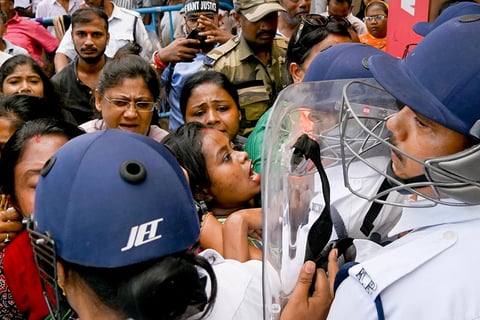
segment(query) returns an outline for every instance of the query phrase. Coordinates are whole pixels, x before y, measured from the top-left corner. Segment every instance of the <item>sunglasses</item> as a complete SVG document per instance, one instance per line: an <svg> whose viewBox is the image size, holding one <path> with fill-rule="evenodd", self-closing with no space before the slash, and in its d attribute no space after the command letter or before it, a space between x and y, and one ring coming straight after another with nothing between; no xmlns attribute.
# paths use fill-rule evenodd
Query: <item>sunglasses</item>
<svg viewBox="0 0 480 320"><path fill-rule="evenodd" d="M349 20L343 17L331 15L327 17L317 14L309 14L301 17L302 19L298 27L294 40L294 45L298 42L302 34L303 28L304 30L305 25L316 27L323 27L330 23L337 23L347 28L351 27Z"/></svg>

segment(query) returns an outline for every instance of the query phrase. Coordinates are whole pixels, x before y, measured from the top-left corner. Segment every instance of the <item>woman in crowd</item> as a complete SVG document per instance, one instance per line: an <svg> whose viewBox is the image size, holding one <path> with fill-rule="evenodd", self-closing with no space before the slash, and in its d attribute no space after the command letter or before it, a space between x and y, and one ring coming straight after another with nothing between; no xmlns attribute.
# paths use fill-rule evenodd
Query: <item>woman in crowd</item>
<svg viewBox="0 0 480 320"><path fill-rule="evenodd" d="M156 110L156 105L160 92L156 73L149 63L142 58L136 55L127 55L116 59L115 59L106 64L99 78L95 95L95 105L97 110L100 114L100 118L92 120L80 125L80 127L89 132L108 129L118 129L137 133L148 136L160 142L168 133L156 125L151 125L153 114Z"/></svg>
<svg viewBox="0 0 480 320"><path fill-rule="evenodd" d="M383 1L379 0L374 0L376 1L369 2L365 9L365 14L364 19L367 29L367 33L359 36L361 42L375 47L383 51L387 51L387 36L388 14L389 7L387 3Z"/></svg>
<svg viewBox="0 0 480 320"><path fill-rule="evenodd" d="M339 43L353 42L349 30L350 24L347 19L339 18L335 20L329 20L323 16L315 15L310 15L304 18L294 32L294 36L290 39L286 55L286 64L293 83L297 83L302 82L306 71L317 54ZM255 128L249 136L246 145L245 150L253 161L254 169L257 172L261 172L261 163L263 136L268 119L272 109L270 108L258 121Z"/></svg>
<svg viewBox="0 0 480 320"><path fill-rule="evenodd" d="M58 112L59 108L57 104L50 104L45 98L41 98L36 96L13 94L14 95L9 95L0 99L0 152L3 147L11 135L27 121L36 119L49 117L54 118L58 117Z"/></svg>
<svg viewBox="0 0 480 320"><path fill-rule="evenodd" d="M37 182L42 168L53 153L70 139L84 133L77 126L60 120L44 118L27 122L13 134L6 144L0 162L0 189L2 193L9 195L9 202L24 218L33 213L35 192ZM0 310L0 319L42 319L48 315L48 309L43 296L39 275L35 263L28 232L24 231L0 252L0 282L6 284L1 287L2 303Z"/></svg>
<svg viewBox="0 0 480 320"><path fill-rule="evenodd" d="M182 126L165 138L163 142L171 151L188 174L191 191L199 206L202 216L202 231L200 237L200 246L204 249L209 248L216 249L223 257L244 261L251 259L261 259L260 244L253 239L261 240L261 208L253 208L252 200L260 191L260 177L252 168L252 162L246 153L233 150L231 142L225 134L220 131L197 122L191 122Z"/></svg>
<svg viewBox="0 0 480 320"><path fill-rule="evenodd" d="M224 74L214 71L201 71L191 76L185 83L182 89L180 100L180 107L185 123L192 122L201 122L209 127L217 129L224 133L227 137L233 143L236 150L243 150L246 140L245 138L237 135L241 119L241 115L239 107L239 97L235 87Z"/></svg>
<svg viewBox="0 0 480 320"><path fill-rule="evenodd" d="M61 307L57 302L63 295L80 319L133 319L152 320L185 319L192 315L202 318L212 310L216 295L216 278L212 267L205 258L195 255L194 249L199 233L199 223L192 197L183 172L177 162L164 146L145 136L116 130L109 130L84 135L69 142L55 154L55 161L46 166L39 179L35 204L34 222L28 224L29 234L36 240L34 244L36 259L50 263L39 265L44 280L59 299L49 301L53 318L60 319ZM102 184L96 181L99 177L98 172L102 173ZM116 195L115 201L110 197Z"/></svg>
<svg viewBox="0 0 480 320"><path fill-rule="evenodd" d="M319 53L338 43L352 42L352 38L349 30L350 26L350 22L346 19L338 17L332 21L320 15L309 15L304 17L301 23L294 32L294 36L290 39L287 50L286 59L287 72L291 77L291 82L298 83L302 81L305 73L314 57Z"/></svg>
<svg viewBox="0 0 480 320"><path fill-rule="evenodd" d="M4 62L0 68L0 93L4 96L8 96L14 94L34 96L44 98L46 101L45 105L51 108L50 112L54 112L54 116L59 119L63 119L70 122L75 123L73 116L67 110L63 109L61 100L52 83L35 60L29 56L23 55L16 55Z"/></svg>
<svg viewBox="0 0 480 320"><path fill-rule="evenodd" d="M36 119L48 117L56 118L58 110L54 105L48 104L44 98L26 95L13 94L0 99L0 153L4 146L13 133L21 127L25 122ZM0 209L0 235L5 235L0 243L0 250L11 242L23 228L21 221L22 219L20 215L12 205L8 201L9 195L2 195L4 202Z"/></svg>

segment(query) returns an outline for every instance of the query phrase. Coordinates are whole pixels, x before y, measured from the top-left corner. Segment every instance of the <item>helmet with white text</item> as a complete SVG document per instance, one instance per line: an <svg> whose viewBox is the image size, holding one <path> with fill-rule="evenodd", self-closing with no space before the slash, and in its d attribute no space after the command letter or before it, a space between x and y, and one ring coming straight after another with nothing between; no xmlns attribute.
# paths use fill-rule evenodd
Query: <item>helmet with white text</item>
<svg viewBox="0 0 480 320"><path fill-rule="evenodd" d="M171 307L171 314L182 315L189 306L198 305L197 309L188 312L200 312L209 301L205 293L205 283L198 280L197 265L205 269L211 278L208 262L203 263L191 252L199 236L199 222L196 208L184 172L165 146L143 135L112 129L88 134L72 140L57 151L42 169L36 192L34 215L28 226L37 263L41 275L48 304L54 319L60 319L63 313L58 302L62 300L57 282L58 277L57 262L78 273L88 286L92 287L92 275L97 283L105 280L98 275L108 279L101 285L111 286L113 293L106 298L99 295L101 301L108 301L110 307L119 309L129 318L152 319L144 313L147 303L135 304L130 302L140 289L141 285L131 290L139 275L148 269L150 298L156 297L160 300L154 303L155 312L162 312ZM180 290L172 290L172 286L178 289L181 284L189 293L181 292L182 298L177 297ZM171 296L175 303L159 298L159 294ZM163 264L163 277L156 277L158 268ZM54 299L49 297L47 285L53 287ZM180 278L189 279L190 284L183 285ZM115 305L123 301L128 301L121 306ZM160 305L169 302L169 306Z"/></svg>

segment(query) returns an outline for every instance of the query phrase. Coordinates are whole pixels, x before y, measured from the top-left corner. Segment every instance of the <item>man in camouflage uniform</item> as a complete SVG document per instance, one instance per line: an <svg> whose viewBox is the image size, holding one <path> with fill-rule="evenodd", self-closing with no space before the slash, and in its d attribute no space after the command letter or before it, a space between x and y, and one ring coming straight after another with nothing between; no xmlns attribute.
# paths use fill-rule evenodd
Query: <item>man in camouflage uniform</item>
<svg viewBox="0 0 480 320"><path fill-rule="evenodd" d="M278 11L286 11L277 0L238 0L235 4L235 10L234 17L241 29L240 34L217 48L210 51L204 61L204 69L211 69L224 73L236 85L240 99L240 107L242 115L239 134L246 136L252 131L256 123L261 116L273 103L278 93L288 83L285 65L285 56L288 43L286 38L276 36L278 17Z"/></svg>

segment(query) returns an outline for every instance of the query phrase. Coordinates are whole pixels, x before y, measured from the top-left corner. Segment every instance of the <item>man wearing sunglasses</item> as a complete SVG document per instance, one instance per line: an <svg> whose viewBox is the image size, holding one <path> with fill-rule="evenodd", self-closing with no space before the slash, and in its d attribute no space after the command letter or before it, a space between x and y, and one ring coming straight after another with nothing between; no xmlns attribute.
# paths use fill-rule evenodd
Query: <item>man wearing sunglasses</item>
<svg viewBox="0 0 480 320"><path fill-rule="evenodd" d="M353 4L353 0L327 0L327 11L321 14L327 16L332 16L343 17L348 19L352 25L354 29L359 36L367 32L366 26L363 21L352 14Z"/></svg>
<svg viewBox="0 0 480 320"><path fill-rule="evenodd" d="M286 38L276 36L278 21L278 11L286 11L277 0L238 0L235 4L234 18L241 29L240 34L209 53L204 61L204 69L211 69L224 73L237 88L240 100L240 108L242 115L240 123L240 135L247 136L253 129L257 121L262 115L273 103L278 93L288 82L285 66L285 55L288 44Z"/></svg>

